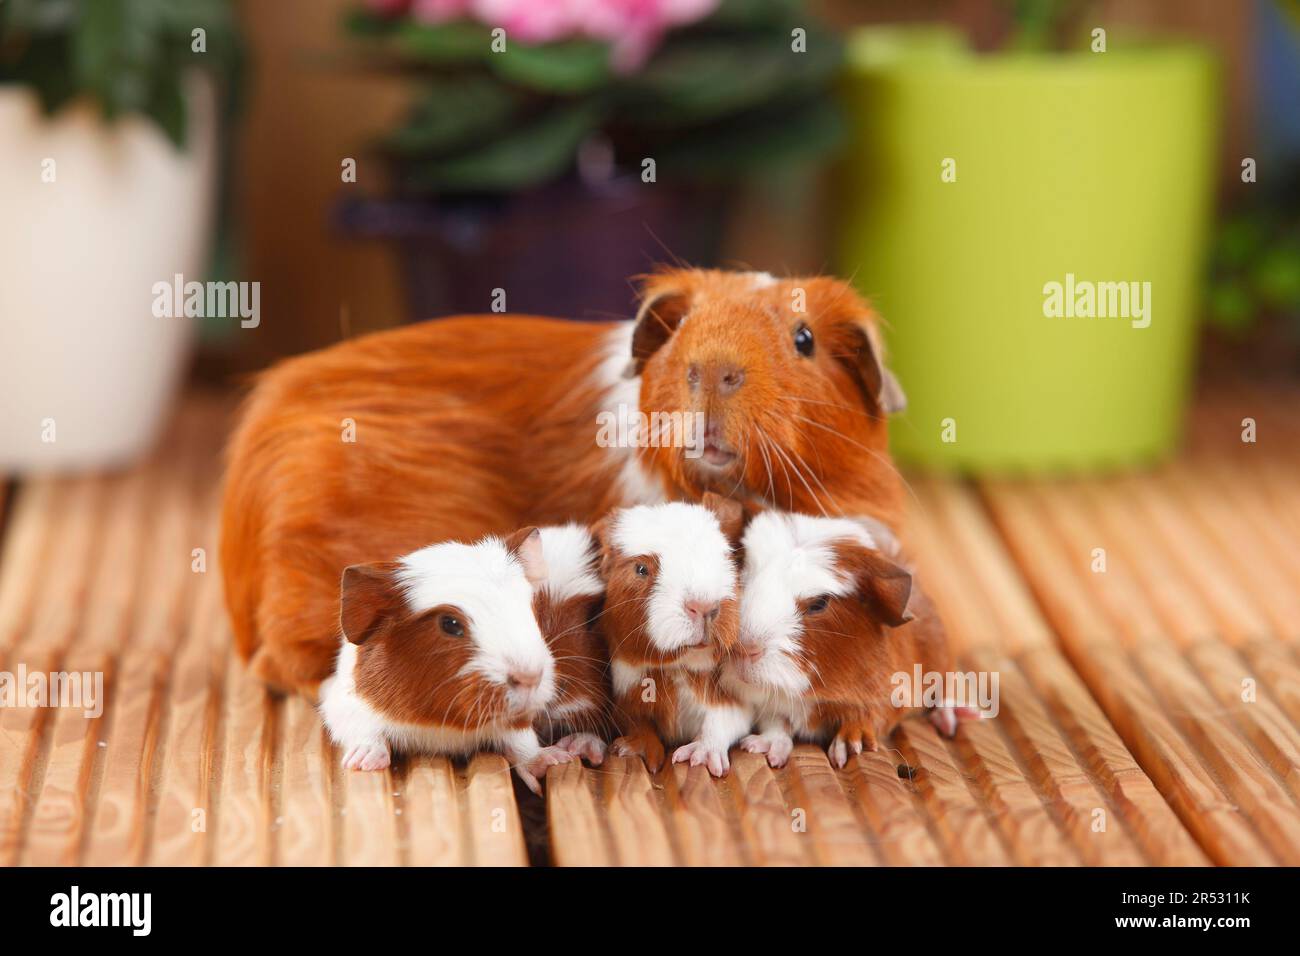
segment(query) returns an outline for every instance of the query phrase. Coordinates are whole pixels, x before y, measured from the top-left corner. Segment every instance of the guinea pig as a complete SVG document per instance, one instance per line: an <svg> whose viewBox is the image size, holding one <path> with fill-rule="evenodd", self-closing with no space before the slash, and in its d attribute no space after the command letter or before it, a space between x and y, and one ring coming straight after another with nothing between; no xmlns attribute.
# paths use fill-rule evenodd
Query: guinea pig
<svg viewBox="0 0 1300 956"><path fill-rule="evenodd" d="M534 609L540 630L555 660L556 694L534 723L541 739L599 766L603 761L610 728L610 699L607 652L598 628L605 590L598 573L598 554L592 534L585 526L572 524L540 528L545 576L535 589Z"/></svg>
<svg viewBox="0 0 1300 956"><path fill-rule="evenodd" d="M741 740L742 750L765 754L772 767L783 766L792 751L794 737L826 744L832 764L843 768L850 752L874 751L906 713L892 701L894 674L911 673L918 663L925 672L947 673L952 669L946 639L939 617L909 571L900 565L896 541L886 527L877 523L767 511L755 515L744 529L740 641L723 668L722 685L753 708L759 732ZM948 737L956 731L956 709L941 705L930 716Z"/></svg>
<svg viewBox="0 0 1300 956"><path fill-rule="evenodd" d="M425 547L392 562L348 567L343 574L340 616L342 639L333 676L323 683L319 707L327 729L343 751L344 768L376 771L389 766L392 750L457 754L500 748L528 787L540 793L539 779L549 766L574 759L563 748L542 746L532 724L556 698L556 663L534 616L534 588L546 578L540 533L528 527L505 538L487 537L473 544L447 542Z"/></svg>
<svg viewBox="0 0 1300 956"><path fill-rule="evenodd" d="M612 508L698 497L714 488L793 510L898 518L902 486L886 452L887 413L902 406L901 392L883 365L873 314L847 284L828 278L776 280L764 274L673 269L648 277L636 320L595 324L496 314L447 318L367 335L284 362L264 373L246 402L229 445L222 511L221 569L236 648L257 677L277 687L312 694L334 666L338 576L345 566L386 560L437 540L472 540L527 525L591 524ZM610 441L605 421L639 415L624 435ZM675 435L641 423L655 417L682 425Z"/></svg>
<svg viewBox="0 0 1300 956"><path fill-rule="evenodd" d="M616 755L641 755L652 773L661 767L665 757L664 740L680 745L672 760L707 766L711 774L721 777L729 768L728 748L751 728L748 710L718 685L719 663L730 651L737 637L737 572L723 522L739 521L739 506L710 496L705 505L681 502L617 509L598 523L593 531L601 549L601 574L607 591L601 629L608 646L614 695L615 722L621 735L611 746Z"/></svg>

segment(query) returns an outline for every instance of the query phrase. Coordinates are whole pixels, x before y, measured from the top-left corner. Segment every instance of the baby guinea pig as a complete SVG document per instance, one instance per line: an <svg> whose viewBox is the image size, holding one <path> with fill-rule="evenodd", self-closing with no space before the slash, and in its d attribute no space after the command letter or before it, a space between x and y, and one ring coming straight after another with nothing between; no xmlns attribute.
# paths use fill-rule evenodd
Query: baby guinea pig
<svg viewBox="0 0 1300 956"><path fill-rule="evenodd" d="M600 546L600 573L607 589L601 630L609 648L614 698L614 721L621 735L611 746L616 755L641 755L652 772L663 766L665 740L682 745L672 759L705 766L717 777L729 770L728 750L752 725L747 710L718 686L718 664L736 642L738 629L737 574L727 531L741 521L741 506L709 494L703 504L678 502L618 509L599 521L592 530Z"/></svg>
<svg viewBox="0 0 1300 956"><path fill-rule="evenodd" d="M784 766L793 748L793 737L825 743L832 763L843 768L850 752L873 751L905 714L891 702L892 676L920 664L925 671L950 672L949 653L940 618L907 569L896 563L899 551L891 533L877 522L764 511L753 518L744 531L740 643L723 670L722 685L753 707L759 732L741 740L742 749L766 755L772 767ZM932 710L932 719L950 737L956 730L956 715L952 707Z"/></svg>
<svg viewBox="0 0 1300 956"><path fill-rule="evenodd" d="M527 527L505 538L490 536L471 544L448 542L425 547L392 562L351 566L343 573L340 622L343 637L334 675L322 684L320 711L331 735L344 751L343 764L348 769L379 770L389 766L391 750L462 754L482 749L501 749L528 787L539 793L539 781L549 766L574 759L566 750L541 746L532 723L556 698L556 664L534 616L534 587L546 579L540 532Z"/></svg>
<svg viewBox="0 0 1300 956"><path fill-rule="evenodd" d="M545 577L535 588L534 609L540 629L556 662L556 694L533 724L541 739L599 766L603 760L610 729L609 718L608 656L598 628L605 588L598 574L598 552L589 528L576 524L540 528Z"/></svg>

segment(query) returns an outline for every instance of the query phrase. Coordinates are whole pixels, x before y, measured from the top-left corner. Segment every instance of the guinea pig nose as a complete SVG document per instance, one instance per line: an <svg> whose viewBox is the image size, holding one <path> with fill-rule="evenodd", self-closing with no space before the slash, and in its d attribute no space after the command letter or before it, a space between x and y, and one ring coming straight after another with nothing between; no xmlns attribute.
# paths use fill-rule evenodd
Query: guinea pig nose
<svg viewBox="0 0 1300 956"><path fill-rule="evenodd" d="M746 641L742 641L739 646L741 653L752 662L756 662L762 656L763 650L760 645Z"/></svg>
<svg viewBox="0 0 1300 956"><path fill-rule="evenodd" d="M696 599L692 599L685 602L685 609L688 616L694 621L711 621L718 616L720 608L720 602L710 602Z"/></svg>
<svg viewBox="0 0 1300 956"><path fill-rule="evenodd" d="M719 367L718 371L717 384L718 391L724 395L730 395L739 389L743 383L745 378L744 370L737 366L728 364Z"/></svg>
<svg viewBox="0 0 1300 956"><path fill-rule="evenodd" d="M507 684L514 689L534 689L541 683L542 674L541 670L517 670L509 673L507 677Z"/></svg>

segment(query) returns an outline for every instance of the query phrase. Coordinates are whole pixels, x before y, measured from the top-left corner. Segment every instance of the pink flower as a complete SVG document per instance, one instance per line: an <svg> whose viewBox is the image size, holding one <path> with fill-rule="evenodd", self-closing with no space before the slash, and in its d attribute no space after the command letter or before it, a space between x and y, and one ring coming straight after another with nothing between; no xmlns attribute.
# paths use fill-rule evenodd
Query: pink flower
<svg viewBox="0 0 1300 956"><path fill-rule="evenodd" d="M526 44L544 44L568 38L579 32L574 0L471 0L474 15L489 26L505 28L507 40L513 39Z"/></svg>
<svg viewBox="0 0 1300 956"><path fill-rule="evenodd" d="M470 0L413 0L411 8L411 14L414 19L427 24L437 24L469 16L471 4Z"/></svg>

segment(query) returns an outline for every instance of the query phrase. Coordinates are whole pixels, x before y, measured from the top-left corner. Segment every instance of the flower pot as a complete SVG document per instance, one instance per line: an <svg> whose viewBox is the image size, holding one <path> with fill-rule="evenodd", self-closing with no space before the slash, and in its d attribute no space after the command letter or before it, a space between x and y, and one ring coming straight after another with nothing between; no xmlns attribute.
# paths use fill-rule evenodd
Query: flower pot
<svg viewBox="0 0 1300 956"><path fill-rule="evenodd" d="M32 91L16 86L0 87L0 204L8 228L0 231L0 472L107 466L125 463L149 447L183 369L194 320L153 316L153 285L180 273L201 280L213 203L215 159L215 109L208 88L196 86L190 100L188 148L182 154L147 120L133 116L107 124L89 104L78 104L45 118Z"/></svg>
<svg viewBox="0 0 1300 956"><path fill-rule="evenodd" d="M1168 45L1102 53L971 55L945 31L863 30L853 40L846 94L853 114L853 145L845 168L839 266L873 299L886 321L891 362L909 397L909 412L891 431L899 458L929 466L975 471L1027 471L1107 468L1158 459L1176 446L1194 358L1202 263L1212 202L1212 168L1216 130L1216 75L1212 59L1196 47ZM1147 318L1137 314L1144 289ZM1083 290L1091 283L1091 312Z"/></svg>
<svg viewBox="0 0 1300 956"><path fill-rule="evenodd" d="M644 184L636 177L619 176L593 183L574 176L536 189L499 197L452 197L436 200L353 200L340 207L339 223L350 236L391 240L400 258L413 321L454 314L500 311L593 320L630 315L634 309L634 291L628 277L647 272L656 263L675 258L697 265L715 264L721 239L725 200L721 193L665 184Z"/></svg>

